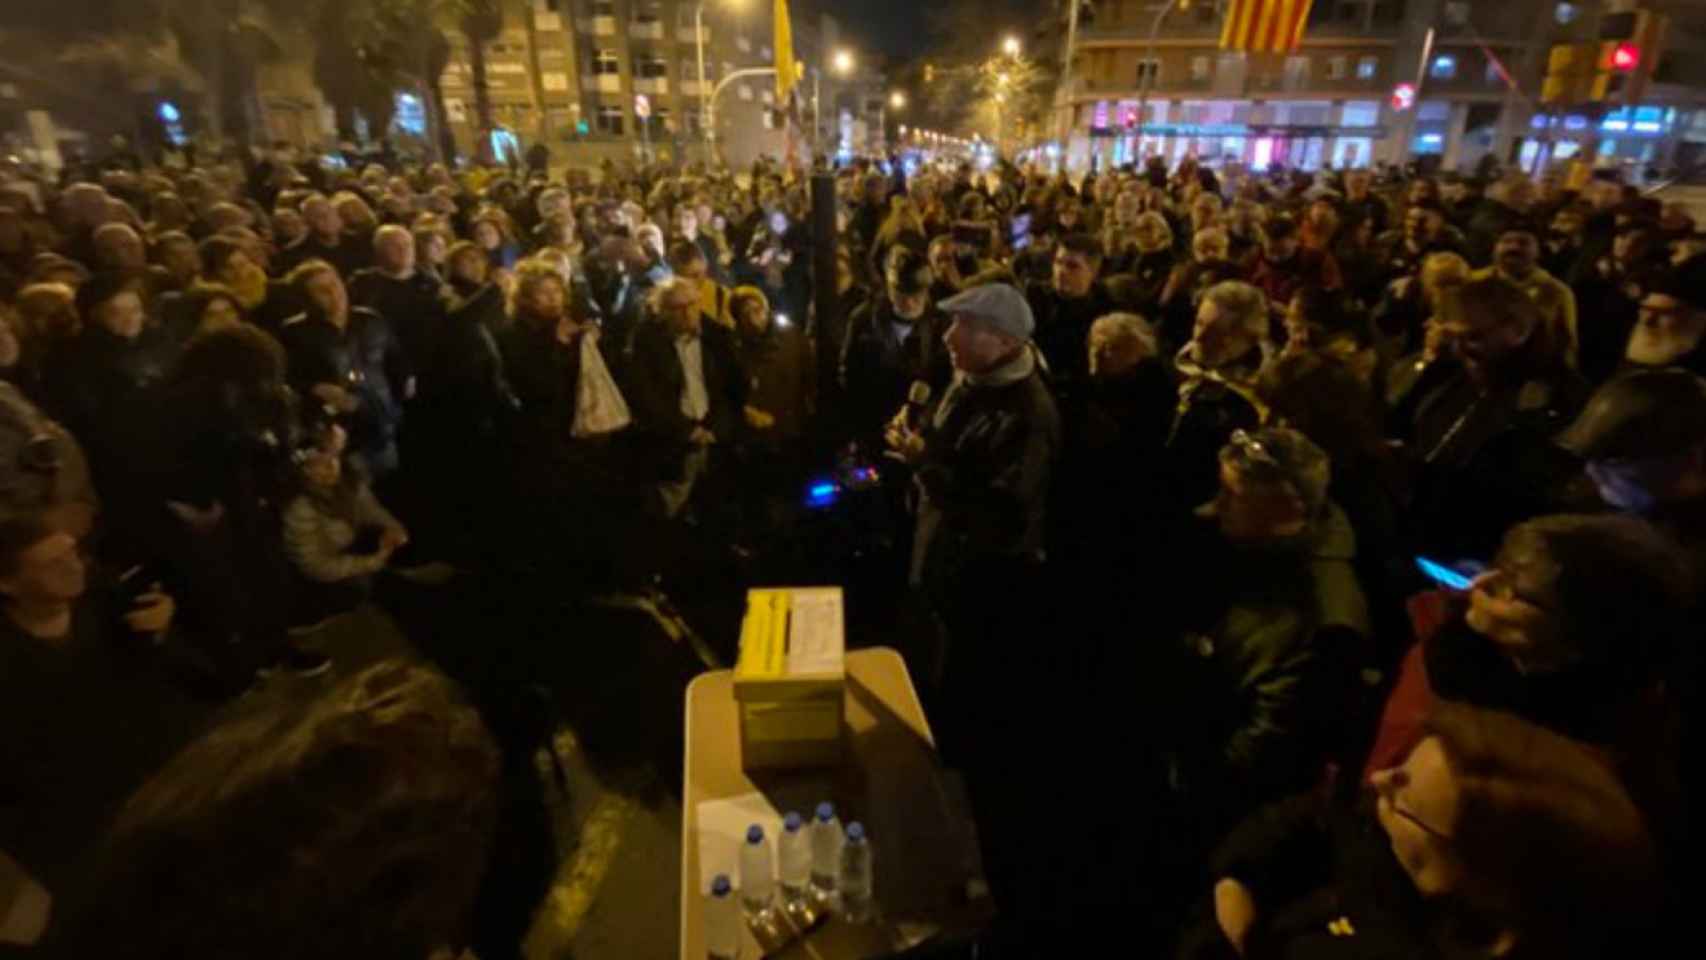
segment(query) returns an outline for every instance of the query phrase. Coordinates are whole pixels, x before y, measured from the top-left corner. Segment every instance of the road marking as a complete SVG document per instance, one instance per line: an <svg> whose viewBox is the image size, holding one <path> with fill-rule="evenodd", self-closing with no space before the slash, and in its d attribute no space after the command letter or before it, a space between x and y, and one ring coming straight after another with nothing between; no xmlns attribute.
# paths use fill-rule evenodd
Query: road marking
<svg viewBox="0 0 1706 960"><path fill-rule="evenodd" d="M535 918L523 947L523 955L531 960L543 960L565 956L598 895L622 842L624 832L638 807L631 799L607 792L594 805L580 829L579 842L571 856L562 863L548 895Z"/></svg>

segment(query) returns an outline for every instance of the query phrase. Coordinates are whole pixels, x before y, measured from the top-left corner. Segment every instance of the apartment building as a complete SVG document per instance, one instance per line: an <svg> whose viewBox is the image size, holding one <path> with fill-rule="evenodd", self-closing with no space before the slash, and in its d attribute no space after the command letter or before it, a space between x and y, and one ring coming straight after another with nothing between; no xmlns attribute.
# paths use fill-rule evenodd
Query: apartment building
<svg viewBox="0 0 1706 960"><path fill-rule="evenodd" d="M1066 148L1072 166L1120 164L1157 153L1173 162L1190 152L1209 161L1237 160L1260 169L1275 164L1305 169L1354 166L1432 155L1446 169L1470 168L1486 154L1523 162L1569 155L1571 143L1612 156L1657 162L1674 150L1698 117L1700 87L1654 85L1670 102L1643 102L1606 117L1546 110L1534 102L1550 45L1595 30L1602 3L1535 0L1315 0L1302 44L1290 54L1225 52L1217 46L1228 0L1195 0L1187 5L1149 0L1100 0L1079 27L1071 86L1056 98L1070 132Z"/></svg>
<svg viewBox="0 0 1706 960"><path fill-rule="evenodd" d="M592 165L604 158L633 159L645 152L664 158L697 158L705 153L705 101L721 83L743 69L774 67L770 3L679 0L532 0L531 5L508 14L500 35L486 47L486 68L494 121L528 143L542 132L556 157L578 165ZM743 166L760 154L780 155L784 146L771 76L759 75L730 79L715 100L716 136L729 163ZM477 136L470 52L465 37L453 36L455 51L443 82L448 113L462 149L471 149ZM829 17L804 17L796 10L793 25L796 58L816 70L839 38L839 26ZM833 107L846 93L838 78L823 70L817 78L808 73L807 98L815 78L824 111L824 127L830 127ZM704 75L701 83L696 13L701 15ZM534 101L543 103L543 125Z"/></svg>

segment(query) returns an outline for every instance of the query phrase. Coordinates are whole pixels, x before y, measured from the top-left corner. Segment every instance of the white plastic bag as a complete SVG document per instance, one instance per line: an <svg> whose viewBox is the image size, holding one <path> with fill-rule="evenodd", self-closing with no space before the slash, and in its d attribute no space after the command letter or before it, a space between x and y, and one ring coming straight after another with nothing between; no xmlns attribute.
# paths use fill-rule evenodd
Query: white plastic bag
<svg viewBox="0 0 1706 960"><path fill-rule="evenodd" d="M629 408L610 374L597 346L596 334L590 331L580 339L580 371L577 388L575 417L571 430L572 437L582 438L606 435L627 427L632 420Z"/></svg>

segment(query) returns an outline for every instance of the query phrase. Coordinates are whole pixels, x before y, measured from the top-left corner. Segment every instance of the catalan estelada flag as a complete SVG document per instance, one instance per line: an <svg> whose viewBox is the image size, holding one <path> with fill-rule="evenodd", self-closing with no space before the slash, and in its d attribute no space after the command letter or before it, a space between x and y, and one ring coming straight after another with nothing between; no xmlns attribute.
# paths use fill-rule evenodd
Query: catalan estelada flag
<svg viewBox="0 0 1706 960"><path fill-rule="evenodd" d="M1220 42L1221 49L1284 53L1295 49L1303 35L1313 0L1233 0L1226 15Z"/></svg>

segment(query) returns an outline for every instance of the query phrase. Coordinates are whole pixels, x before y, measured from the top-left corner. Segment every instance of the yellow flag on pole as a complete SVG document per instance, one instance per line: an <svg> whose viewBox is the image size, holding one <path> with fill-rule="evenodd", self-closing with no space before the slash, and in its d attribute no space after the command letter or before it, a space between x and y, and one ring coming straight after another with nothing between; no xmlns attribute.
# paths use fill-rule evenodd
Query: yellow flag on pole
<svg viewBox="0 0 1706 960"><path fill-rule="evenodd" d="M789 13L786 0L774 0L774 41L776 76L776 97L778 109L783 109L793 88L803 73L794 56Z"/></svg>

